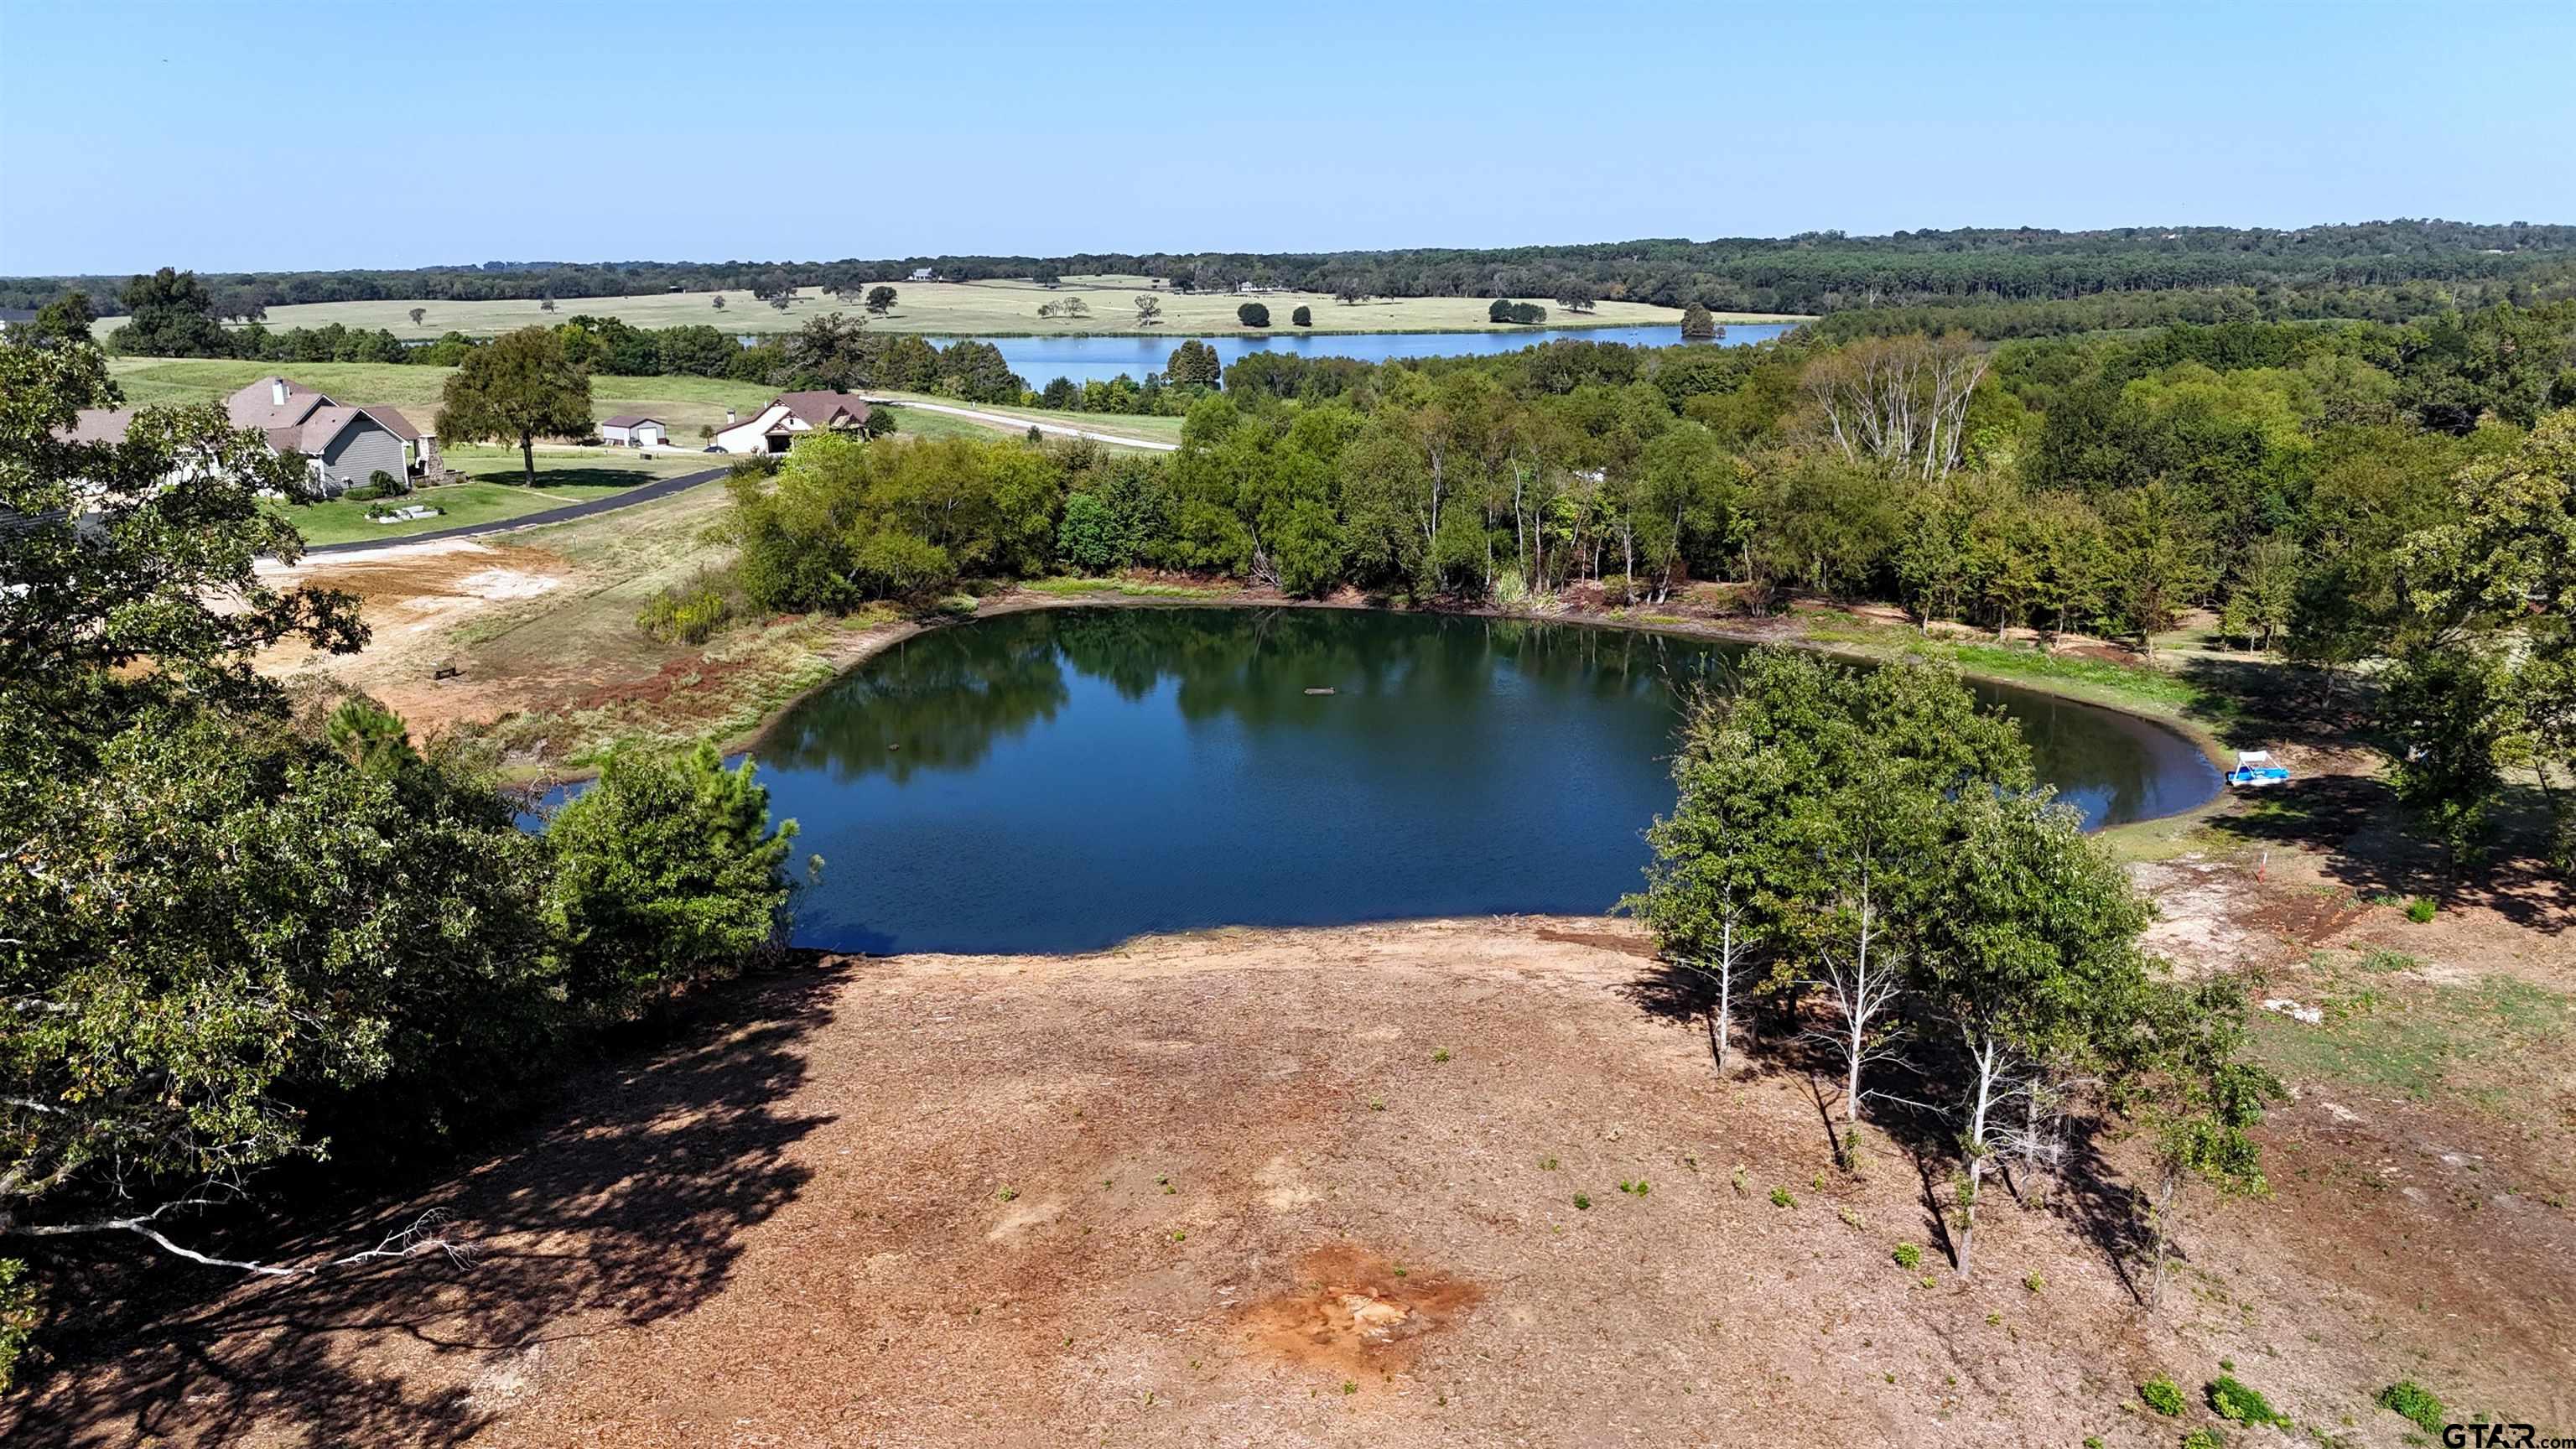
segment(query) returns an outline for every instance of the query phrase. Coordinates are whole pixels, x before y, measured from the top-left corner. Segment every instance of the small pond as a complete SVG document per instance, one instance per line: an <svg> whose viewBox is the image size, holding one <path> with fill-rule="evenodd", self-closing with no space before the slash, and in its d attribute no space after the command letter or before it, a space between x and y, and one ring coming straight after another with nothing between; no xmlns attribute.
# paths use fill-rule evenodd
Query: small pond
<svg viewBox="0 0 2576 1449"><path fill-rule="evenodd" d="M824 856L826 874L799 904L798 943L860 951L1060 952L1099 948L1136 934L1232 924L1287 926L1446 915L1602 912L1638 884L1649 855L1641 831L1674 801L1668 774L1681 686L1738 652L1724 646L1611 628L1378 612L1152 607L1034 611L929 632L887 651L785 713L755 750L775 815L801 821L798 852ZM2220 786L2215 768L2181 735L2131 716L2018 690L1979 686L2021 724L2046 778L2096 826L2168 814L2207 800Z"/></svg>
<svg viewBox="0 0 2576 1449"><path fill-rule="evenodd" d="M1350 357L1373 363L1391 359L1509 353L1546 342L1565 339L1657 347L1678 345L1682 340L1674 326L1539 327L1488 332L1316 334L1290 329L1283 309L1274 316L1274 331L1265 335L1219 335L1199 337L1215 349L1221 364L1229 364L1252 351L1269 350L1315 357ZM1079 384L1126 374L1141 384L1148 373L1164 371L1172 350L1196 334L1180 331L1164 336L978 337L1000 350L1013 371L1039 390L1061 375ZM1729 324L1711 346L1744 345L1782 335L1792 324ZM960 339L937 336L928 340L943 346Z"/></svg>

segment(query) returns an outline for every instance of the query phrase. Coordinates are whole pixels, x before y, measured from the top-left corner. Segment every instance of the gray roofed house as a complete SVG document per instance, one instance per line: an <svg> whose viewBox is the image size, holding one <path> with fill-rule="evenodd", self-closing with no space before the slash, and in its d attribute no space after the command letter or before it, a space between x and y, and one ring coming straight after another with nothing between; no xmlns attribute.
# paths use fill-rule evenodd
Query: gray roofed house
<svg viewBox="0 0 2576 1449"><path fill-rule="evenodd" d="M398 477L423 475L439 465L435 435L422 432L397 410L383 405L344 405L319 392L274 375L245 386L224 399L225 415L234 426L261 432L274 452L302 455L316 484L327 494L369 482L378 471ZM86 409L61 436L72 442L115 442L124 439L136 408Z"/></svg>

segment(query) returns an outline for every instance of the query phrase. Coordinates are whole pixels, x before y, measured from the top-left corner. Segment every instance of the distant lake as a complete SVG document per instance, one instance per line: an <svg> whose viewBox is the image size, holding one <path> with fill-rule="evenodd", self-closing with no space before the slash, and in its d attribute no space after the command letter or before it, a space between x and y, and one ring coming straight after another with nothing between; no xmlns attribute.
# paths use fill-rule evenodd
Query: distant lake
<svg viewBox="0 0 2576 1449"><path fill-rule="evenodd" d="M1214 347L1223 365L1254 351L1290 352L1309 357L1349 357L1373 363L1391 359L1470 355L1499 355L1558 339L1670 347L1681 342L1677 326L1535 328L1488 332L1303 334L1286 323L1285 308L1274 312L1274 329L1269 335L1201 335L1181 331L1155 336L978 337L999 349L1014 371L1036 390L1062 375L1079 384L1126 374L1141 384L1147 374L1165 370L1171 351L1194 336ZM1745 345L1778 337L1795 324L1730 324L1712 346ZM930 340L943 347L961 338L938 336Z"/></svg>
<svg viewBox="0 0 2576 1449"><path fill-rule="evenodd" d="M1668 771L1685 690L1743 652L1737 647L1612 628L1379 612L1165 607L1061 610L1005 616L932 631L891 648L789 710L753 749L774 815L800 821L796 852L825 858L824 879L798 902L797 942L838 950L1007 952L1095 950L1136 934L1228 925L1291 926L1444 915L1604 912L1643 881L1646 826L1675 801ZM2011 688L1977 685L1980 698L2004 706L2032 746L2038 772L2095 826L2186 810L2219 790L2217 771L2182 735L2132 716Z"/></svg>

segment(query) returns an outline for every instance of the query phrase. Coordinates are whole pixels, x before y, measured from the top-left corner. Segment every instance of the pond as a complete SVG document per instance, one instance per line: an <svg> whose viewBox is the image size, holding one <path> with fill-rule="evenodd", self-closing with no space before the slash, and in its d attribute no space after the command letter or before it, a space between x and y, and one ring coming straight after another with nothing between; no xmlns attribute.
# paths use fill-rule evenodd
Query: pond
<svg viewBox="0 0 2576 1449"><path fill-rule="evenodd" d="M1534 328L1488 332L1304 334L1284 327L1269 334L1199 337L1215 349L1221 364L1229 364L1251 351L1270 350L1315 357L1350 357L1373 363L1391 359L1442 356L1501 354L1560 339L1621 343L1637 346L1673 346L1682 341L1673 326L1612 326L1573 328ZM1079 384L1126 374L1141 384L1148 373L1164 371L1172 351L1195 334L1177 332L1164 336L979 337L1000 350L1013 371L1038 390L1060 375ZM1712 346L1744 345L1783 335L1793 324L1730 324ZM961 339L937 336L928 340L943 346Z"/></svg>
<svg viewBox="0 0 2576 1449"><path fill-rule="evenodd" d="M824 857L825 875L799 902L798 944L859 951L1061 952L1100 948L1137 934L1224 925L1292 926L1445 915L1602 912L1638 885L1649 854L1641 832L1674 802L1668 774L1681 687L1741 652L1731 647L1613 628L1344 610L1152 607L1057 610L1006 616L926 633L887 651L785 713L755 749L774 815L801 821L798 851ZM2047 778L2096 825L2189 809L2218 790L2216 769L2181 735L2133 717L2018 690L1979 687L2018 720Z"/></svg>

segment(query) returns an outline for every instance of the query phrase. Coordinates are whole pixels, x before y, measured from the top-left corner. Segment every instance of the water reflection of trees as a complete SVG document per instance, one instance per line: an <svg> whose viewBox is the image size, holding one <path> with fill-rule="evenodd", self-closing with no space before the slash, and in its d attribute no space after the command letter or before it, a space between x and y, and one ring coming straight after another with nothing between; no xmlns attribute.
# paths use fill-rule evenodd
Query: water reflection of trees
<svg viewBox="0 0 2576 1449"><path fill-rule="evenodd" d="M888 651L790 710L762 741L758 752L764 760L789 769L824 769L841 782L881 772L899 782L923 770L963 770L981 763L996 742L1053 717L1071 695L1045 631L1026 627L1035 620L1017 619L924 635Z"/></svg>
<svg viewBox="0 0 2576 1449"><path fill-rule="evenodd" d="M1195 725L1226 721L1249 736L1291 731L1322 742L1349 742L1348 767L1396 773L1488 749L1490 732L1517 729L1519 716L1487 707L1491 697L1516 693L1603 705L1604 728L1645 728L1637 701L1679 701L1699 682L1722 683L1737 648L1649 633L1531 621L1330 611L1148 608L1072 610L1005 617L923 635L869 663L789 713L762 746L763 758L783 767L827 770L841 781L882 774L900 783L921 771L971 770L999 744L1053 718L1073 700L1076 678L1100 681L1131 704L1169 687L1181 718ZM2195 803L2208 771L2189 742L2130 717L2021 690L1979 685L1986 702L2005 704L2021 724L2042 778L2055 782L2095 820L2132 818Z"/></svg>
<svg viewBox="0 0 2576 1449"><path fill-rule="evenodd" d="M1055 716L1072 698L1066 671L1103 682L1131 703L1170 685L1181 717L1196 724L1227 719L1251 735L1284 729L1390 740L1387 712L1350 708L1354 701L1399 701L1420 709L1402 735L1435 745L1445 730L1475 730L1483 713L1475 701L1507 688L1603 702L1674 696L1677 686L1706 676L1724 652L1706 644L1635 632L1475 618L1405 616L1309 610L1107 609L1024 615L924 635L880 657L791 711L763 743L762 757L786 768L827 769L842 780L882 773L899 782L922 770L971 769L998 743ZM1305 693L1331 687L1330 699Z"/></svg>

